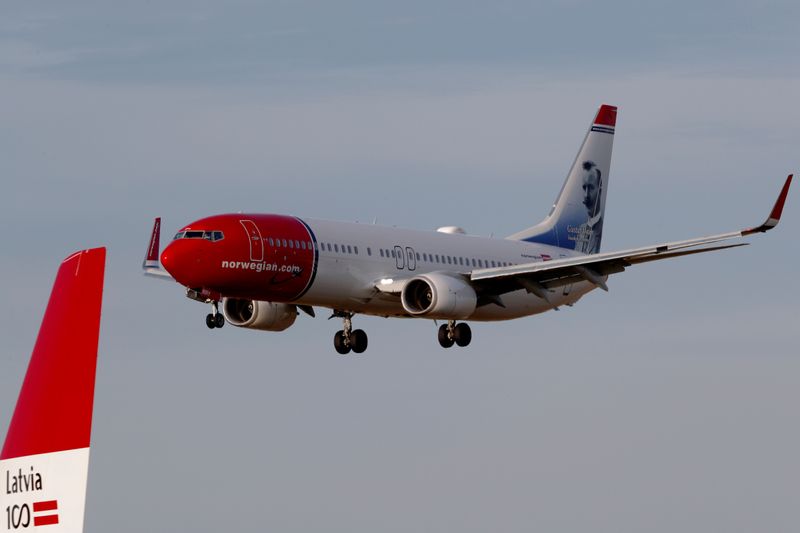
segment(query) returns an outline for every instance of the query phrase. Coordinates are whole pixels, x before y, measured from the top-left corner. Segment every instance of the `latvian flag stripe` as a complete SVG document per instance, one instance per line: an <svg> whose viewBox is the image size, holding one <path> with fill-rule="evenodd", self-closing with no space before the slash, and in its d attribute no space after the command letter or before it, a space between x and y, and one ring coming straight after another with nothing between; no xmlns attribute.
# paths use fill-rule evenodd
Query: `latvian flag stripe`
<svg viewBox="0 0 800 533"><path fill-rule="evenodd" d="M608 133L613 135L614 133L615 128L613 127L606 126L600 125L593 125L591 129L592 132L597 132Z"/></svg>
<svg viewBox="0 0 800 533"><path fill-rule="evenodd" d="M57 500L51 500L47 501L33 502L33 512L38 513L52 511L56 511L58 508L58 504ZM56 514L52 514L40 516L34 516L34 526L54 525L59 523L59 518L57 512Z"/></svg>
<svg viewBox="0 0 800 533"><path fill-rule="evenodd" d="M54 525L59 523L58 515L49 515L45 516L34 516L34 527L49 525Z"/></svg>
<svg viewBox="0 0 800 533"><path fill-rule="evenodd" d="M34 502L33 507L33 512L35 513L39 512L57 510L58 508L58 504L57 500L53 500L49 501Z"/></svg>

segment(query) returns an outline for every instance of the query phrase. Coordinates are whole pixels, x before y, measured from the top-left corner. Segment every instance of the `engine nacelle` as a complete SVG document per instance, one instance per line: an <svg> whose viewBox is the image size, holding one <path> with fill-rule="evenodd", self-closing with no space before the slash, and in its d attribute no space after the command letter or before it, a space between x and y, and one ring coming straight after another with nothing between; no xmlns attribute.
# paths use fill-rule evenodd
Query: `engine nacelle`
<svg viewBox="0 0 800 533"><path fill-rule="evenodd" d="M441 273L431 273L418 276L408 281L401 293L401 300L404 308L410 315L452 320L468 318L476 309L477 297L474 289L468 282L461 278Z"/></svg>
<svg viewBox="0 0 800 533"><path fill-rule="evenodd" d="M268 331L283 331L292 325L295 321L298 313L295 305L290 304L232 298L225 298L222 305L222 310L228 322L235 326Z"/></svg>

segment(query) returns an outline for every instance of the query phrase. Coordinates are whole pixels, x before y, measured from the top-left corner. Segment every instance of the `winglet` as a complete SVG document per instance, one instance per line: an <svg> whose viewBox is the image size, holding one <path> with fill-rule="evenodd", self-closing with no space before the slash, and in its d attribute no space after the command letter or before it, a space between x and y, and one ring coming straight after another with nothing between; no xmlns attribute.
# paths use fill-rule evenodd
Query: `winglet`
<svg viewBox="0 0 800 533"><path fill-rule="evenodd" d="M9 529L15 529L60 524L56 531L82 531L88 467L95 379L106 250L102 247L78 252L65 259L59 269L0 456L0 474L6 486L0 493L0 506L8 511ZM80 302L80 313L75 310L75 302Z"/></svg>
<svg viewBox="0 0 800 533"><path fill-rule="evenodd" d="M161 267L159 258L160 254L160 240L161 218L156 216L154 223L149 243L142 266L143 271L146 276L156 277L164 279L173 279L169 273Z"/></svg>
<svg viewBox="0 0 800 533"><path fill-rule="evenodd" d="M160 232L161 218L156 216L154 223L152 233L143 264L143 268L159 268L160 237Z"/></svg>
<svg viewBox="0 0 800 533"><path fill-rule="evenodd" d="M791 183L793 176L791 173L787 178L770 214L764 223L757 227L746 229L741 232L743 236L761 232L765 232L777 226L780 220L785 202Z"/></svg>

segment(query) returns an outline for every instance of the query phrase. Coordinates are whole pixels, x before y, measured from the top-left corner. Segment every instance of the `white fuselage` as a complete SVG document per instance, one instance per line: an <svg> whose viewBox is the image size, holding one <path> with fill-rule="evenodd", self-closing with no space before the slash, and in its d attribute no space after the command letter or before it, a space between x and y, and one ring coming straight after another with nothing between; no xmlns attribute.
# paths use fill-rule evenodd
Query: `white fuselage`
<svg viewBox="0 0 800 533"><path fill-rule="evenodd" d="M316 277L308 291L295 303L381 316L409 316L398 297L383 293L374 287L382 281L406 280L425 273L444 272L467 276L474 270L571 257L580 254L563 248L528 242L437 231L421 231L364 224L308 219L304 219L315 235L319 256ZM502 295L503 307L492 303L478 307L468 319L480 321L506 320L543 312L558 306L572 304L597 286L584 281L550 290L550 303L522 289Z"/></svg>

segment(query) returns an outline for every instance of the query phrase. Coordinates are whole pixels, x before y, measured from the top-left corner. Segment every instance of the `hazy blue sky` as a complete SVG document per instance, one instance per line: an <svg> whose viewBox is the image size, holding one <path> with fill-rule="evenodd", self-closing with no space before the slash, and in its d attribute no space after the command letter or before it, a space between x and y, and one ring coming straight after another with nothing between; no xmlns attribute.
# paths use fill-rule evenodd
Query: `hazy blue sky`
<svg viewBox="0 0 800 533"><path fill-rule="evenodd" d="M429 229L455 223L476 234L503 236L535 223L547 213L598 104L620 106L602 246L608 250L737 229L763 221L787 173L798 170L800 69L797 2L573 2L154 2L112 5L105 2L4 2L0 8L0 219L5 235L0 272L6 297L0 328L4 345L0 375L0 426L6 427L59 261L75 249L106 244L109 250L86 523L86 531L588 531L797 531L800 502L799 248L800 198L793 189L781 226L740 249L633 268L610 279L610 293L592 293L573 308L500 324L473 324L474 341L468 349L442 350L429 322L356 317L371 337L364 356L337 356L331 342L340 322L302 316L284 333L205 329L206 308L185 298L179 286L141 277L140 267L154 215L164 216L164 236L195 218L222 211L265 211Z"/></svg>

